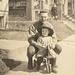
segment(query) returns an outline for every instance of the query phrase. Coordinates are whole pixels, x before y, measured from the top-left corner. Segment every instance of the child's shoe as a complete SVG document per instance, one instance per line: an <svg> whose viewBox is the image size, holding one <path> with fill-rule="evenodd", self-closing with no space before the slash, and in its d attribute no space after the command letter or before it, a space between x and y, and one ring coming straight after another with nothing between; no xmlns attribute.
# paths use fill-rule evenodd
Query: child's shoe
<svg viewBox="0 0 75 75"><path fill-rule="evenodd" d="M57 64L56 66L55 64L55 68L58 68Z"/></svg>
<svg viewBox="0 0 75 75"><path fill-rule="evenodd" d="M58 73L57 72L55 68L52 68L52 72L54 73Z"/></svg>

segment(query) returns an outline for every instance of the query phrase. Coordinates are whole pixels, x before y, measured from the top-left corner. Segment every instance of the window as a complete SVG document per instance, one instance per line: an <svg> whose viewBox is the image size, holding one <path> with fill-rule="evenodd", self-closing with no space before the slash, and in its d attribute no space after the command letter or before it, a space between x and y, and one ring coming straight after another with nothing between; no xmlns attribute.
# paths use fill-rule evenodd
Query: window
<svg viewBox="0 0 75 75"><path fill-rule="evenodd" d="M41 1L41 9L43 9L43 1Z"/></svg>
<svg viewBox="0 0 75 75"><path fill-rule="evenodd" d="M57 0L54 0L54 3L57 3Z"/></svg>
<svg viewBox="0 0 75 75"><path fill-rule="evenodd" d="M22 16L23 15L24 16L26 12L26 0L9 0L9 15L13 15L14 17L14 15L18 16Z"/></svg>
<svg viewBox="0 0 75 75"><path fill-rule="evenodd" d="M48 0L45 0L45 3L48 4Z"/></svg>

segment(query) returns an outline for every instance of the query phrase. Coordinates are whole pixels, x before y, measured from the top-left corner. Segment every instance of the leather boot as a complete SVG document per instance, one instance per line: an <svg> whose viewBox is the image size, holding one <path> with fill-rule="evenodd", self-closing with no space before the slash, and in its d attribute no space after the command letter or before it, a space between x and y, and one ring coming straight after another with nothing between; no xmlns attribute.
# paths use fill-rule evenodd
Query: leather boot
<svg viewBox="0 0 75 75"><path fill-rule="evenodd" d="M56 58L53 58L52 62L53 60L52 65L52 71L53 73L57 73L56 69L55 68L56 62Z"/></svg>
<svg viewBox="0 0 75 75"><path fill-rule="evenodd" d="M56 69L54 68L56 67L52 67L52 71L53 73L57 73Z"/></svg>
<svg viewBox="0 0 75 75"><path fill-rule="evenodd" d="M33 69L32 62L32 57L28 59L28 69Z"/></svg>

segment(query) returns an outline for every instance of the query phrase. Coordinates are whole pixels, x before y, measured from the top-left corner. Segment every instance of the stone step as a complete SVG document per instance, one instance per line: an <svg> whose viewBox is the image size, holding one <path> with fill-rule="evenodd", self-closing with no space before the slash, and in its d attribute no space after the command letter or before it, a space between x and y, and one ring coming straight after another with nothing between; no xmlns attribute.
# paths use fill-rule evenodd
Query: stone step
<svg viewBox="0 0 75 75"><path fill-rule="evenodd" d="M29 26L33 24L33 22L29 21L8 21L8 29L16 30L20 31L18 30L23 31L28 31L29 30Z"/></svg>
<svg viewBox="0 0 75 75"><path fill-rule="evenodd" d="M75 19L74 19L71 17L67 15L63 15L62 18L63 19L62 23L66 25L74 31L75 31Z"/></svg>

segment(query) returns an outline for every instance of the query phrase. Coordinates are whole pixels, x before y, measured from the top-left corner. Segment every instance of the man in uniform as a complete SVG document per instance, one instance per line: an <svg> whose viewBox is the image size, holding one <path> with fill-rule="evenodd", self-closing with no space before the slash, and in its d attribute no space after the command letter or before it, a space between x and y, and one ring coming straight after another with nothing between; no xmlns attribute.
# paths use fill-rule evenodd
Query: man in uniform
<svg viewBox="0 0 75 75"><path fill-rule="evenodd" d="M30 44L27 50L28 62L28 69L33 69L32 60L32 58L34 55L35 54L38 52L38 48L36 44L35 43L40 35L39 36L38 29L39 27L43 25L43 22L48 20L48 13L45 11L41 11L40 13L40 17L39 21L35 22L34 24L30 26L29 31L29 33L31 36L28 40ZM62 49L61 46L57 44L57 40L54 29L53 28L54 34L52 35L53 41L55 44L56 44L54 49L53 49L57 54L61 54L60 53ZM56 72L55 67L54 69L55 74ZM52 27L52 28L54 27L50 24ZM55 58L55 62L56 64L56 60Z"/></svg>

